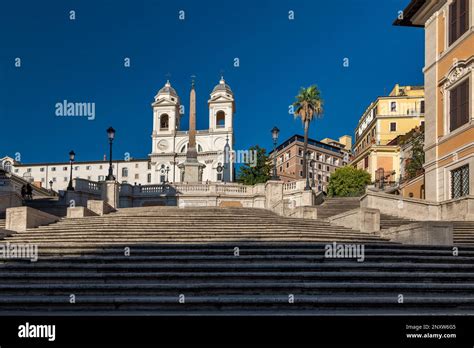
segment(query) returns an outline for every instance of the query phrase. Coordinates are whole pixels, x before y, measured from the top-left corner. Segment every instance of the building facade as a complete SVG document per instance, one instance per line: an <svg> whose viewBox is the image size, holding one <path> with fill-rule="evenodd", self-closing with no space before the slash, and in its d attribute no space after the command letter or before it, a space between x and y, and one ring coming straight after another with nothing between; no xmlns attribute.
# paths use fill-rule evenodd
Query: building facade
<svg viewBox="0 0 474 348"><path fill-rule="evenodd" d="M420 86L400 86L396 84L388 96L381 96L371 103L359 120L355 133L355 140L351 165L357 168L366 170L370 174L374 182L379 180L380 173L383 169L384 180L388 182L395 182L400 174L399 146L389 143L399 135L404 135L416 127L423 125L425 109L424 100L424 89Z"/></svg>
<svg viewBox="0 0 474 348"><path fill-rule="evenodd" d="M189 138L188 131L181 130L182 105L176 91L168 81L157 93L151 106L153 111L152 147L148 158L141 159L113 160L113 167L114 175L118 182L123 183L142 185L157 184L167 182L175 183L182 182L182 176L178 166L185 161ZM209 109L209 129L196 131L196 144L199 162L205 164L202 175L202 181L214 182L219 181L233 181L234 170L232 161L227 160L224 151L232 151L234 144L234 137L233 126L235 109L234 94L222 77L219 84L215 86L211 93L208 101ZM18 162L8 156L0 159L0 165L7 170L16 175L25 178L39 186L50 189L50 181L54 190L65 190L69 182L70 174L70 162L50 163L35 163L27 164ZM108 173L109 163L105 158L99 161L73 162L73 178L79 178L94 181L104 181ZM223 171L218 172L218 166L224 167Z"/></svg>
<svg viewBox="0 0 474 348"><path fill-rule="evenodd" d="M403 19L397 19L394 25L421 27L425 28L425 64L424 69L426 96L425 160L426 200L440 202L474 194L474 4L474 0L412 0L404 11Z"/></svg>
<svg viewBox="0 0 474 348"><path fill-rule="evenodd" d="M315 186L320 191L327 192L327 188L330 175L339 167L347 165L349 161L349 156L348 151L344 149L344 145L337 143L340 145L330 145L326 143L308 138L308 150L310 155L309 168L309 177L311 184L313 181L313 171ZM269 156L272 161L276 153L276 163L277 175L283 182L293 181L302 179L304 174L303 159L304 137L300 135L294 135L276 147L275 151L270 152ZM311 160L314 160L314 167L311 167Z"/></svg>

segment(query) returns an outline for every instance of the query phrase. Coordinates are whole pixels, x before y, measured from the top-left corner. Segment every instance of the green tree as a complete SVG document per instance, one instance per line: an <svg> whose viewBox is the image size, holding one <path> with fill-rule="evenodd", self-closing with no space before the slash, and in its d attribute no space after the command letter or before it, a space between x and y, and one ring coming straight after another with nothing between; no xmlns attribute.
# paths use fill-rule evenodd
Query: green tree
<svg viewBox="0 0 474 348"><path fill-rule="evenodd" d="M270 175L273 167L269 160L265 149L261 148L257 145L250 147L250 151L253 155L251 156L256 156L256 160L251 161L247 160L248 163L243 164L239 169L238 177L237 181L242 183L246 185L253 185L259 183L264 183L270 179L271 175Z"/></svg>
<svg viewBox="0 0 474 348"><path fill-rule="evenodd" d="M302 87L299 93L296 97L296 101L293 103L294 111L294 117L296 118L300 117L304 127L304 149L303 154L307 153L307 149L308 137L310 122L316 118L322 117L323 111L323 99L321 98L320 91L316 85L311 86L306 88ZM303 155L303 168L307 168L306 159L306 155ZM303 170L303 178L306 178L306 170Z"/></svg>
<svg viewBox="0 0 474 348"><path fill-rule="evenodd" d="M411 158L406 160L406 168L405 168L407 175L407 179L411 179L419 175L423 170L423 165L425 161L425 155L423 147L424 147L423 135L417 135L412 139L411 146L412 146L411 151Z"/></svg>
<svg viewBox="0 0 474 348"><path fill-rule="evenodd" d="M328 189L328 196L358 196L364 193L366 186L371 183L371 178L370 174L365 171L361 169L357 169L351 166L346 166L337 169L331 174Z"/></svg>

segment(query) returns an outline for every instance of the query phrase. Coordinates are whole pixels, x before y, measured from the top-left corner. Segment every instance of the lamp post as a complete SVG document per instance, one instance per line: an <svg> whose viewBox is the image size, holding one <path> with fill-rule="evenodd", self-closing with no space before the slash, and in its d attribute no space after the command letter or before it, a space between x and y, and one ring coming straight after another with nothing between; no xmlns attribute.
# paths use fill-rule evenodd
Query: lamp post
<svg viewBox="0 0 474 348"><path fill-rule="evenodd" d="M275 125L271 131L273 142L273 171L272 180L278 180L276 167L277 165L277 161L276 157L277 157L276 151L276 147L279 134L279 130Z"/></svg>
<svg viewBox="0 0 474 348"><path fill-rule="evenodd" d="M168 166L166 166L166 183L168 183L168 174L170 170L170 167Z"/></svg>
<svg viewBox="0 0 474 348"><path fill-rule="evenodd" d="M74 191L73 182L72 183L73 177L73 173L72 175L73 169L73 163L75 159L75 152L71 150L69 154L70 166L70 178L69 183L67 189L67 191ZM52 181L50 181L50 185L52 186Z"/></svg>
<svg viewBox="0 0 474 348"><path fill-rule="evenodd" d="M312 185L310 186L315 187L315 166L316 162L313 158L310 162L310 163L312 170Z"/></svg>
<svg viewBox="0 0 474 348"><path fill-rule="evenodd" d="M53 190L53 182L51 179L49 182L50 188L51 193Z"/></svg>
<svg viewBox="0 0 474 348"><path fill-rule="evenodd" d="M112 145L115 135L115 130L111 127L110 126L107 130L108 137L109 141L110 152L109 157L109 168L108 175L106 179L106 180L110 181L114 181L115 179L114 175L113 177L112 157Z"/></svg>
<svg viewBox="0 0 474 348"><path fill-rule="evenodd" d="M305 155L306 157L306 168L304 168L306 176L306 183L305 190L311 190L311 189L309 181L308 169L310 168L308 167L309 163L310 155L309 151L306 151Z"/></svg>

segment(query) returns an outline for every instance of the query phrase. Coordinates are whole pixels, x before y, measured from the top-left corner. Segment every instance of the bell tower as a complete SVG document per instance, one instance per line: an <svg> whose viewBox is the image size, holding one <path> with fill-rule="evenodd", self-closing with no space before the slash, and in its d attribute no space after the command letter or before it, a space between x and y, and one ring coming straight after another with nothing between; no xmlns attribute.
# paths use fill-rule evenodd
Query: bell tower
<svg viewBox="0 0 474 348"><path fill-rule="evenodd" d="M165 149L160 148L160 142L158 138L173 136L180 127L180 99L175 90L168 80L162 89L159 90L152 105L153 113L152 153L160 152Z"/></svg>
<svg viewBox="0 0 474 348"><path fill-rule="evenodd" d="M215 86L208 101L209 109L209 128L210 132L217 132L222 131L229 132L233 132L233 118L235 111L234 95L229 85L226 84L224 78L221 77L219 84Z"/></svg>

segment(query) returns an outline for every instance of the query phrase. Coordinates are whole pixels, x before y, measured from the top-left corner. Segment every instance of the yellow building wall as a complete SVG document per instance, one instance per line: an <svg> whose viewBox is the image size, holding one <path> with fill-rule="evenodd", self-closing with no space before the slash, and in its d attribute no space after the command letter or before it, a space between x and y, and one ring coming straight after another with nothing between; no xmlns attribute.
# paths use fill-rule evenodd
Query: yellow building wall
<svg viewBox="0 0 474 348"><path fill-rule="evenodd" d="M418 177L409 182L402 188L401 193L404 198L410 198L410 193L412 194L411 198L425 199L424 198L424 175L422 175Z"/></svg>
<svg viewBox="0 0 474 348"><path fill-rule="evenodd" d="M391 118L380 118L378 122L379 122L380 126L380 145L385 145L399 135L403 135L407 133L417 126L420 126L422 121L424 121L424 117L420 117L416 118L412 117L408 118L398 117ZM390 124L396 121L397 127L395 132L390 132Z"/></svg>

